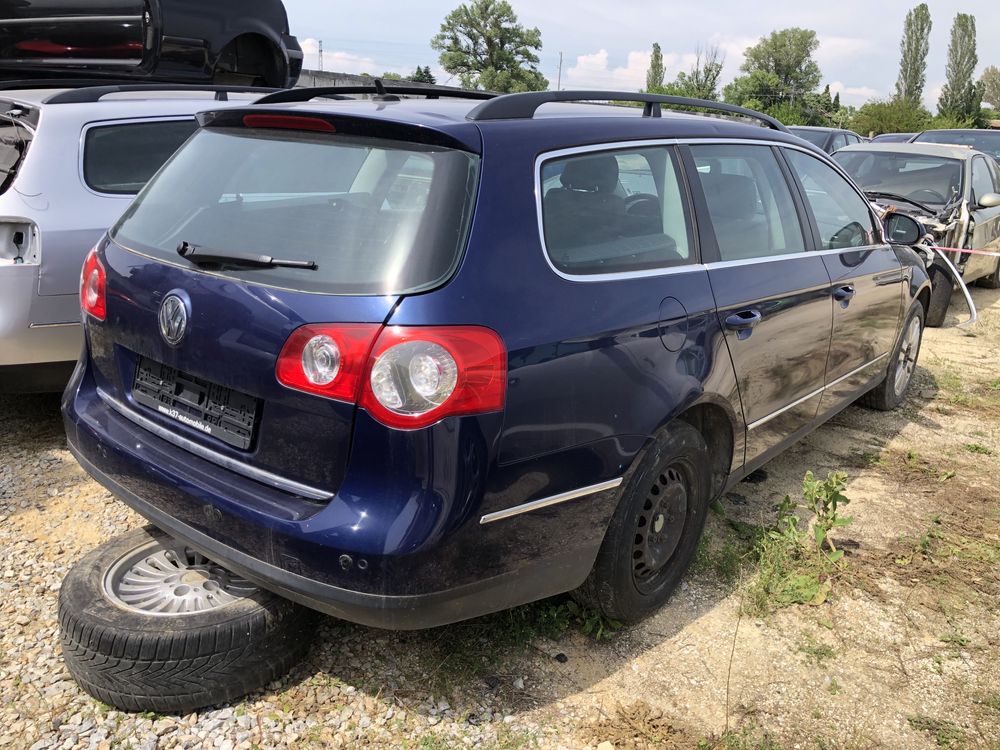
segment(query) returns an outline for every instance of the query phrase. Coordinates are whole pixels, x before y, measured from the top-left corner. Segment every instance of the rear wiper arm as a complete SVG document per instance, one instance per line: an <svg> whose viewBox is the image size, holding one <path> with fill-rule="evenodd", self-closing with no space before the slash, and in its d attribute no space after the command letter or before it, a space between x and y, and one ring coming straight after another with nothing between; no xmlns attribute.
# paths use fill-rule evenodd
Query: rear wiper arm
<svg viewBox="0 0 1000 750"><path fill-rule="evenodd" d="M184 241L178 245L177 252L180 256L196 264L215 264L253 268L270 268L281 267L315 270L319 267L315 261L280 259L264 255L243 254L209 249Z"/></svg>
<svg viewBox="0 0 1000 750"><path fill-rule="evenodd" d="M902 195L892 193L877 191L866 191L865 194L871 198L881 198L891 200L898 200L903 201L917 207L926 212L932 215L936 214L935 210L921 203Z"/></svg>

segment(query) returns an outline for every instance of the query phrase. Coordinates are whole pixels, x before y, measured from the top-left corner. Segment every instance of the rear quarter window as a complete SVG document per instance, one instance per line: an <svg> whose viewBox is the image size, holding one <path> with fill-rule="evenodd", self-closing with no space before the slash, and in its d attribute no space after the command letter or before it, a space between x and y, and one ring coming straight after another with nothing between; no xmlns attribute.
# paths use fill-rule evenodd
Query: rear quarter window
<svg viewBox="0 0 1000 750"><path fill-rule="evenodd" d="M98 192L108 194L135 195L198 127L194 118L181 120L131 123L93 126L87 130L84 141L83 176L88 187Z"/></svg>
<svg viewBox="0 0 1000 750"><path fill-rule="evenodd" d="M686 198L679 179L676 156L671 148L663 146L583 153L547 159L541 165L541 214L546 252L556 270L566 275L585 276L634 272L667 268L693 262L691 229Z"/></svg>
<svg viewBox="0 0 1000 750"><path fill-rule="evenodd" d="M25 157L32 139L32 132L28 128L12 119L0 115L0 194L4 193L9 186L14 182L19 168Z"/></svg>

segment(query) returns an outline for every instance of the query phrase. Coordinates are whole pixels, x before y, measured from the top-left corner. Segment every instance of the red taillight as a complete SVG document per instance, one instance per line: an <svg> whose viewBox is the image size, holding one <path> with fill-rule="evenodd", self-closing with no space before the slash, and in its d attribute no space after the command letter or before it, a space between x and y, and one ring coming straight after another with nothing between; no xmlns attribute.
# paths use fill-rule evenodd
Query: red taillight
<svg viewBox="0 0 1000 750"><path fill-rule="evenodd" d="M383 424L398 429L415 429L428 426L446 417L499 411L503 408L506 388L506 350L500 337L489 329L471 326L411 327L382 327L372 324L321 324L304 326L292 333L282 350L276 366L277 380L288 387L341 401L357 403Z"/></svg>
<svg viewBox="0 0 1000 750"><path fill-rule="evenodd" d="M278 381L287 387L355 404L364 373L367 356L381 326L377 324L319 324L303 326L294 331L286 342L277 361L276 374Z"/></svg>
<svg viewBox="0 0 1000 750"><path fill-rule="evenodd" d="M288 115L252 114L244 116L243 122L246 127L255 128L273 128L321 132L336 133L336 127L328 121L317 117L312 117Z"/></svg>
<svg viewBox="0 0 1000 750"><path fill-rule="evenodd" d="M90 251L85 260L81 277L80 296L82 310L86 313L100 321L104 321L106 317L106 271L98 256L97 247Z"/></svg>

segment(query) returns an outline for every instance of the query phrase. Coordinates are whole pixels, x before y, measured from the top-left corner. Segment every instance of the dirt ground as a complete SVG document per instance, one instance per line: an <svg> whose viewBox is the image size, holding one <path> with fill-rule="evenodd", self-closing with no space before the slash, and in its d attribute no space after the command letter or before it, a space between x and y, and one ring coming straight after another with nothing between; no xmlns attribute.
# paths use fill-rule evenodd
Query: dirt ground
<svg viewBox="0 0 1000 750"><path fill-rule="evenodd" d="M950 327L927 331L914 387L903 410L884 414L852 406L721 500L710 520L702 557L670 603L645 623L596 640L593 624L560 599L437 630L404 634L379 632L327 619L319 628L309 657L288 676L239 703L185 716L125 715L94 702L77 688L60 662L55 614L59 581L69 566L95 544L141 521L86 477L65 449L56 397L0 398L0 748L255 747L550 748L696 748L973 748L1000 749L1000 509L996 488L1000 456L1000 291L974 289L981 321L969 330ZM742 613L745 593L759 570L739 530L774 523L777 505L786 494L799 495L804 472L847 471L848 514L855 520L835 535L847 556L824 604L794 606L755 616Z"/></svg>

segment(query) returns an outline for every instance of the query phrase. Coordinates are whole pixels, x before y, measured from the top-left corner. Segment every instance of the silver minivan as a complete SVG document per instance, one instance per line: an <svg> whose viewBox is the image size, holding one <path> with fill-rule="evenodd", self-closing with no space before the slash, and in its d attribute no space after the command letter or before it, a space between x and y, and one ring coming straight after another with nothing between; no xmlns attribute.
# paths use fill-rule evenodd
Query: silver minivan
<svg viewBox="0 0 1000 750"><path fill-rule="evenodd" d="M33 83L0 82L0 392L41 392L62 390L81 351L81 334L78 296L82 261L92 246L119 217L146 182L196 129L195 113L226 106L232 93L232 105L245 104L264 90L229 87L191 87L166 84L100 85L67 88L41 82Z"/></svg>

